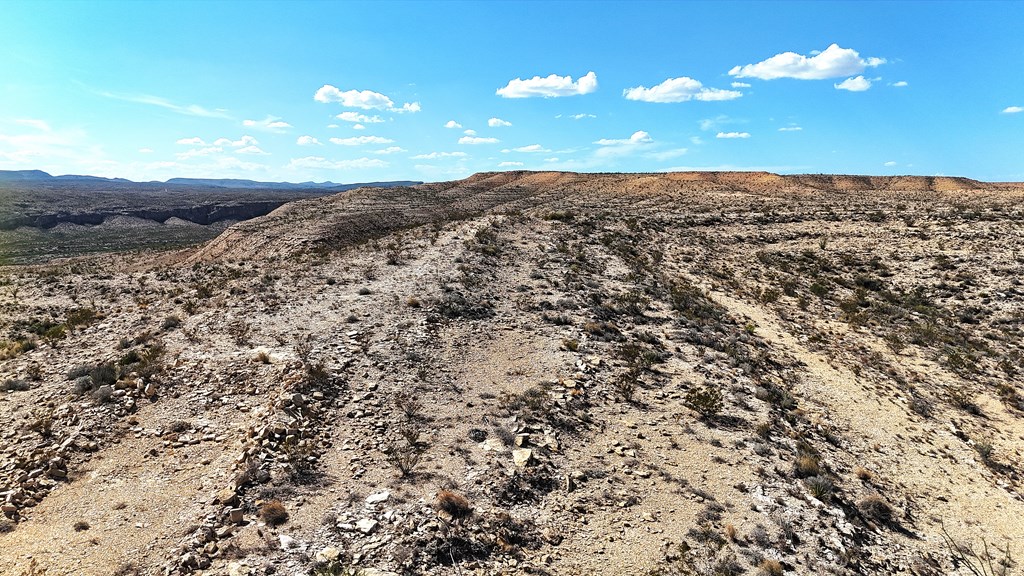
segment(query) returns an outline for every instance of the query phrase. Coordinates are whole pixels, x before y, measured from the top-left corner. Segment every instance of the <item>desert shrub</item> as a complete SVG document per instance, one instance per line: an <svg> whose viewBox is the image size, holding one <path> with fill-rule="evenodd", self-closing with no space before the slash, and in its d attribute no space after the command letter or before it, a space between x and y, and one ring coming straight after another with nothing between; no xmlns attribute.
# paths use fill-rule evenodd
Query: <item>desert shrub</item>
<svg viewBox="0 0 1024 576"><path fill-rule="evenodd" d="M955 541L943 525L941 529L943 541L953 560L954 566L962 566L971 574L975 576L1010 576L1016 564L1012 557L1009 542L1002 547L995 544L990 547L988 542L983 537L980 552L976 551L973 543Z"/></svg>
<svg viewBox="0 0 1024 576"><path fill-rule="evenodd" d="M166 317L163 321L161 325L163 329L168 330L176 328L181 325L181 319L176 315L171 315Z"/></svg>
<svg viewBox="0 0 1024 576"><path fill-rule="evenodd" d="M857 478L863 481L868 481L872 480L874 476L872 472L869 469L859 466L854 469L854 473Z"/></svg>
<svg viewBox="0 0 1024 576"><path fill-rule="evenodd" d="M949 389L947 393L947 398L952 405L971 414L980 414L980 409L975 401L976 393L969 385L963 384Z"/></svg>
<svg viewBox="0 0 1024 576"><path fill-rule="evenodd" d="M95 400L101 403L106 403L112 401L113 397L113 389L108 385L104 385L99 387L93 392L93 396Z"/></svg>
<svg viewBox="0 0 1024 576"><path fill-rule="evenodd" d="M473 510L468 499L461 495L449 490L440 490L436 496L435 509L444 514L454 522L461 522L473 514Z"/></svg>
<svg viewBox="0 0 1024 576"><path fill-rule="evenodd" d="M109 362L98 364L90 370L89 374L94 386L113 385L118 380L118 370L116 366Z"/></svg>
<svg viewBox="0 0 1024 576"><path fill-rule="evenodd" d="M30 384L26 381L22 379L9 379L0 384L0 391L10 392L11 391L26 391L30 389Z"/></svg>
<svg viewBox="0 0 1024 576"><path fill-rule="evenodd" d="M634 367L611 381L615 390L626 402L632 402L639 380L640 370Z"/></svg>
<svg viewBox="0 0 1024 576"><path fill-rule="evenodd" d="M860 513L866 518L882 524L889 524L893 519L895 510L883 497L878 494L870 494L857 502L857 507Z"/></svg>
<svg viewBox="0 0 1024 576"><path fill-rule="evenodd" d="M89 530L91 526L87 521L83 520L77 520L73 525L73 529L76 531L84 531Z"/></svg>
<svg viewBox="0 0 1024 576"><path fill-rule="evenodd" d="M289 514L280 500L272 500L265 503L260 507L259 514L261 519L269 525L276 526L283 524L288 520Z"/></svg>
<svg viewBox="0 0 1024 576"><path fill-rule="evenodd" d="M133 349L128 351L118 362L120 366L126 366L137 363L141 361L141 357L137 351Z"/></svg>
<svg viewBox="0 0 1024 576"><path fill-rule="evenodd" d="M572 338L568 339L562 339L562 347L566 350L573 352L578 351L579 347L579 340Z"/></svg>
<svg viewBox="0 0 1024 576"><path fill-rule="evenodd" d="M82 395L92 391L96 388L93 383L92 378L88 376L82 376L75 379L73 385L73 391L75 395Z"/></svg>
<svg viewBox="0 0 1024 576"><path fill-rule="evenodd" d="M401 435L405 438L392 440L384 447L383 451L388 462L395 467L403 478L411 477L414 473L417 466L426 450L424 445L418 441L418 436L418 432L415 436L417 440L410 441L411 433L412 429L406 428Z"/></svg>
<svg viewBox="0 0 1024 576"><path fill-rule="evenodd" d="M723 397L722 393L719 389L709 385L699 387L695 387L690 389L685 396L683 401L684 405L697 412L705 419L712 419L719 415L723 408Z"/></svg>
<svg viewBox="0 0 1024 576"><path fill-rule="evenodd" d="M98 318L97 312L91 308L77 308L67 312L65 324L71 328L87 325L91 323Z"/></svg>
<svg viewBox="0 0 1024 576"><path fill-rule="evenodd" d="M804 479L804 482L812 496L821 501L827 501L834 490L834 485L829 479L822 476L811 476Z"/></svg>
<svg viewBox="0 0 1024 576"><path fill-rule="evenodd" d="M974 448L983 462L990 465L993 461L994 446L992 442L986 439L977 441L974 444Z"/></svg>

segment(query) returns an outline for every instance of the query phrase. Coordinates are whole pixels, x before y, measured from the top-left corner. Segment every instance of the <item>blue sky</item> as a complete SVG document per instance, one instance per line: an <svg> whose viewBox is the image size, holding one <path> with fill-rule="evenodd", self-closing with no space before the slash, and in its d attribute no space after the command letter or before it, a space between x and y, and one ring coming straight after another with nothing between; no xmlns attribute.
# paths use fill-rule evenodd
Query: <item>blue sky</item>
<svg viewBox="0 0 1024 576"><path fill-rule="evenodd" d="M632 2L344 2L6 2L0 6L0 167L154 180L176 177L225 177L280 181L448 180L490 170L652 171L706 169L815 173L958 175L993 181L1024 179L1024 3Z"/></svg>

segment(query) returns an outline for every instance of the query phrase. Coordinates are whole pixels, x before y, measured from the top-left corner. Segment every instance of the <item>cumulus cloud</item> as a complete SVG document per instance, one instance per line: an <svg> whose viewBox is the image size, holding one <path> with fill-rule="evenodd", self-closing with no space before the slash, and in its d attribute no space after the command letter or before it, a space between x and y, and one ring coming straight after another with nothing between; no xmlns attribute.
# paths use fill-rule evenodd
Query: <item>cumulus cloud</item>
<svg viewBox="0 0 1024 576"><path fill-rule="evenodd" d="M469 155L465 152L457 151L454 152L434 152L412 156L412 159L435 159L451 157L465 157Z"/></svg>
<svg viewBox="0 0 1024 576"><path fill-rule="evenodd" d="M627 100L661 103L675 103L693 100L708 101L732 100L743 96L739 91L705 87L700 81L687 77L680 77L676 78L670 78L659 84L650 88L642 86L625 89L622 93Z"/></svg>
<svg viewBox="0 0 1024 576"><path fill-rule="evenodd" d="M335 116L337 119L348 122L357 123L380 123L384 122L384 119L376 115L371 116L352 111L345 111Z"/></svg>
<svg viewBox="0 0 1024 576"><path fill-rule="evenodd" d="M321 142L316 138L308 135L304 135L299 137L296 142L297 145L304 146L317 145L321 145Z"/></svg>
<svg viewBox="0 0 1024 576"><path fill-rule="evenodd" d="M310 156L290 160L288 168L313 168L339 170L377 168L387 167L388 163L379 159L363 158L343 160L329 160L323 157L315 156Z"/></svg>
<svg viewBox="0 0 1024 576"><path fill-rule="evenodd" d="M175 155L182 160L197 157L206 156L223 152L223 148L214 146L209 147L199 148L189 150Z"/></svg>
<svg viewBox="0 0 1024 576"><path fill-rule="evenodd" d="M463 136L458 141L459 144L479 145L480 144L494 144L500 142L497 138L485 137Z"/></svg>
<svg viewBox="0 0 1024 576"><path fill-rule="evenodd" d="M802 131L802 127L798 126L789 126L785 127L780 127L777 131L784 132L789 132Z"/></svg>
<svg viewBox="0 0 1024 576"><path fill-rule="evenodd" d="M630 155L640 150L648 148L655 142L646 131L639 130L632 134L629 138L623 139L599 139L593 143L602 146L594 152L594 159L599 162L611 158Z"/></svg>
<svg viewBox="0 0 1024 576"><path fill-rule="evenodd" d="M1000 113L1007 114L1015 114L1019 113L1024 112L1024 107L1018 106L1010 106L1003 109Z"/></svg>
<svg viewBox="0 0 1024 576"><path fill-rule="evenodd" d="M637 131L627 139L601 139L594 142L596 144L603 146L616 146L652 143L653 140L646 131Z"/></svg>
<svg viewBox="0 0 1024 576"><path fill-rule="evenodd" d="M855 92L867 91L872 85L872 81L861 76L855 76L847 79L840 83L834 84L834 87L839 90L845 90Z"/></svg>
<svg viewBox="0 0 1024 576"><path fill-rule="evenodd" d="M353 124L352 127L352 129L357 130L364 130L366 127L362 124Z"/></svg>
<svg viewBox="0 0 1024 576"><path fill-rule="evenodd" d="M265 119L257 121L249 119L243 120L242 125L248 127L266 131L279 133L283 132L292 127L289 123L282 121L280 118L268 115Z"/></svg>
<svg viewBox="0 0 1024 576"><path fill-rule="evenodd" d="M742 82L732 82L730 87L737 88L749 88L752 86L748 83Z"/></svg>
<svg viewBox="0 0 1024 576"><path fill-rule="evenodd" d="M237 153L242 154L265 155L270 154L257 146L248 146L236 150Z"/></svg>
<svg viewBox="0 0 1024 576"><path fill-rule="evenodd" d="M859 74L867 68L879 66L887 61L883 58L862 58L856 50L844 48L832 43L827 49L810 57L791 52L784 52L757 63L734 67L729 71L729 75L741 78L751 77L766 80L789 78L809 80L834 78Z"/></svg>
<svg viewBox="0 0 1024 576"><path fill-rule="evenodd" d="M512 123L496 117L493 117L488 120L488 127L508 127L512 126Z"/></svg>
<svg viewBox="0 0 1024 576"><path fill-rule="evenodd" d="M213 146L219 146L238 147L255 146L260 143L253 137L248 135L246 135L235 141L233 141L227 138L219 138L213 142Z"/></svg>
<svg viewBox="0 0 1024 576"><path fill-rule="evenodd" d="M745 139L751 136L748 132L719 132L716 134L716 138L721 139Z"/></svg>
<svg viewBox="0 0 1024 576"><path fill-rule="evenodd" d="M585 113L581 113L579 114L575 114L570 116L572 119L577 120L584 119L597 118L597 116L593 114Z"/></svg>
<svg viewBox="0 0 1024 576"><path fill-rule="evenodd" d="M190 138L183 138L176 141L176 144L186 145L205 146L205 141L198 137L194 137Z"/></svg>
<svg viewBox="0 0 1024 576"><path fill-rule="evenodd" d="M907 87L908 83L905 81L898 81L890 85L894 86L892 87Z"/></svg>
<svg viewBox="0 0 1024 576"><path fill-rule="evenodd" d="M329 139L330 142L338 145L349 146L355 146L369 144L389 144L393 142L393 140L377 136L356 136L358 137L340 138L333 137Z"/></svg>
<svg viewBox="0 0 1024 576"><path fill-rule="evenodd" d="M401 152L405 152L406 150L400 147L396 146L393 146L378 150L372 152L375 154L384 155L397 153Z"/></svg>
<svg viewBox="0 0 1024 576"><path fill-rule="evenodd" d="M476 136L477 134L476 130L470 129L466 129L463 133L468 136Z"/></svg>
<svg viewBox="0 0 1024 576"><path fill-rule="evenodd" d="M510 161L503 161L498 164L498 167L520 167L524 166L524 162Z"/></svg>
<svg viewBox="0 0 1024 576"><path fill-rule="evenodd" d="M417 112L422 110L418 102L406 103L399 107L386 95L368 90L353 90L343 91L332 85L324 85L314 93L314 100L323 103L338 103L345 107L369 110L384 110L396 113Z"/></svg>
<svg viewBox="0 0 1024 576"><path fill-rule="evenodd" d="M462 128L462 125L454 120L450 120L444 124L444 127L450 129Z"/></svg>
<svg viewBox="0 0 1024 576"><path fill-rule="evenodd" d="M505 98L518 98L541 97L547 98L580 95L591 93L597 89L597 75L591 71L577 81L573 81L572 76L560 76L552 74L544 78L538 76L525 80L519 78L509 81L506 86L497 90L496 94Z"/></svg>

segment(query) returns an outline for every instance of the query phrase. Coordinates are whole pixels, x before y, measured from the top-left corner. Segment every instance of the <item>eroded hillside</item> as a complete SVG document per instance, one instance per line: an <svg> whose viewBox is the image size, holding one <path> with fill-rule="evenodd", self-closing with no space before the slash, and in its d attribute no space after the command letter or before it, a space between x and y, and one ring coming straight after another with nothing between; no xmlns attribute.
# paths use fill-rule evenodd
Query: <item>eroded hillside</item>
<svg viewBox="0 0 1024 576"><path fill-rule="evenodd" d="M199 250L143 256L110 256L39 267L4 269L0 297L0 427L1 573L8 574L346 574L361 568L364 574L970 574L987 548L996 569L1005 552L1024 554L1021 452L1024 447L1021 350L1022 187L944 178L896 178L719 173L643 175L508 172L409 188L365 189L287 204L266 216L237 224Z"/></svg>

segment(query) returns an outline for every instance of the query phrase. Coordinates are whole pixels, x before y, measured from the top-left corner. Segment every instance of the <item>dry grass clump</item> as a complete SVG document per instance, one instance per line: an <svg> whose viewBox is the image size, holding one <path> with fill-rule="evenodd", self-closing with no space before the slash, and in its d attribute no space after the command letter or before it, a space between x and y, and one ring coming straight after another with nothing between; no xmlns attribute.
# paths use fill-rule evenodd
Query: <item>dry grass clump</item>
<svg viewBox="0 0 1024 576"><path fill-rule="evenodd" d="M760 576L782 576L784 572L782 565L778 560L765 558L759 565L757 574Z"/></svg>
<svg viewBox="0 0 1024 576"><path fill-rule="evenodd" d="M857 478L863 481L868 481L872 480L874 476L872 472L866 468L859 466L854 469L854 473Z"/></svg>
<svg viewBox="0 0 1024 576"><path fill-rule="evenodd" d="M857 504L858 509L864 517L876 522L886 524L892 522L894 515L894 509L883 497L878 494L871 494L860 500Z"/></svg>
<svg viewBox="0 0 1024 576"><path fill-rule="evenodd" d="M467 498L449 490L440 490L436 496L435 509L441 514L447 517L453 522L460 523L472 515L473 511Z"/></svg>
<svg viewBox="0 0 1024 576"><path fill-rule="evenodd" d="M276 526L283 524L288 520L288 513L283 504L278 500L273 500L263 504L260 508L259 514L261 519L269 525Z"/></svg>

